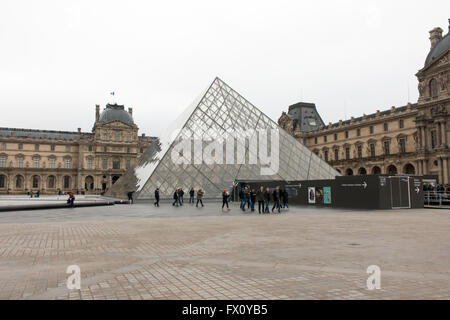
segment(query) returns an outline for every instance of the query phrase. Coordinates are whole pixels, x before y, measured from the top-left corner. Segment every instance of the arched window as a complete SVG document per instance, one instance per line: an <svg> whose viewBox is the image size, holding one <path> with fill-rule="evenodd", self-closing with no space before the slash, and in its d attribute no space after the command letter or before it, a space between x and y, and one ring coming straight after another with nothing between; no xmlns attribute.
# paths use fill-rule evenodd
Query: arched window
<svg viewBox="0 0 450 320"><path fill-rule="evenodd" d="M6 176L4 175L0 175L0 188L6 188Z"/></svg>
<svg viewBox="0 0 450 320"><path fill-rule="evenodd" d="M39 188L39 176L36 175L32 177L32 188Z"/></svg>
<svg viewBox="0 0 450 320"><path fill-rule="evenodd" d="M350 168L348 168L345 173L345 175L350 176L354 175L353 174L353 170Z"/></svg>
<svg viewBox="0 0 450 320"><path fill-rule="evenodd" d="M381 174L381 168L377 166L374 166L372 169L372 174L375 175Z"/></svg>
<svg viewBox="0 0 450 320"><path fill-rule="evenodd" d="M433 97L437 97L438 95L438 89L437 80L434 78L430 80L429 86L430 96Z"/></svg>
<svg viewBox="0 0 450 320"><path fill-rule="evenodd" d="M63 188L65 189L69 189L70 187L70 177L68 176L64 176L63 181Z"/></svg>
<svg viewBox="0 0 450 320"><path fill-rule="evenodd" d="M47 188L51 189L55 188L55 177L51 175L51 176L48 177L47 184Z"/></svg>
<svg viewBox="0 0 450 320"><path fill-rule="evenodd" d="M390 165L386 168L388 169L386 170L388 174L394 175L397 174L397 170L396 166L392 165Z"/></svg>

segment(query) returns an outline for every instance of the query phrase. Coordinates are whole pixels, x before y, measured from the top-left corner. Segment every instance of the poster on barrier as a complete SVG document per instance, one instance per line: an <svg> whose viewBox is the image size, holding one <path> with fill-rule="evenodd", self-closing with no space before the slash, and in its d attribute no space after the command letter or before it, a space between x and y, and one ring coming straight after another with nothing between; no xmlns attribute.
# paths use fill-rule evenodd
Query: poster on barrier
<svg viewBox="0 0 450 320"><path fill-rule="evenodd" d="M323 202L323 191L322 187L316 187L315 190L315 200L317 204L322 204Z"/></svg>
<svg viewBox="0 0 450 320"><path fill-rule="evenodd" d="M316 203L315 196L315 187L308 187L308 203L310 204L314 204Z"/></svg>
<svg viewBox="0 0 450 320"><path fill-rule="evenodd" d="M331 204L331 187L323 187L323 203L326 204Z"/></svg>

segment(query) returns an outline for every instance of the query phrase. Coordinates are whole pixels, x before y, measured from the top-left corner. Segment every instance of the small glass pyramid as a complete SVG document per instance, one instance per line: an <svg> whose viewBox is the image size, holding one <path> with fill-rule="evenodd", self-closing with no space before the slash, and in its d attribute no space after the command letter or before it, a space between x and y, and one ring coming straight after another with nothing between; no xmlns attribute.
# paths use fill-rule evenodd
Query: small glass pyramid
<svg viewBox="0 0 450 320"><path fill-rule="evenodd" d="M123 194L131 190L136 190L136 199L153 199L155 189L159 187L161 199L172 198L175 188L182 188L186 193L191 187L195 189L202 188L205 193L205 198L220 198L224 189L230 191L235 181L283 180L288 181L331 179L341 174L282 129L277 124L221 80L217 77L205 92L200 95L178 118L169 129L168 133L160 139L159 146L155 143L148 149L136 167L129 170L111 189L111 193L117 195L117 191Z"/></svg>

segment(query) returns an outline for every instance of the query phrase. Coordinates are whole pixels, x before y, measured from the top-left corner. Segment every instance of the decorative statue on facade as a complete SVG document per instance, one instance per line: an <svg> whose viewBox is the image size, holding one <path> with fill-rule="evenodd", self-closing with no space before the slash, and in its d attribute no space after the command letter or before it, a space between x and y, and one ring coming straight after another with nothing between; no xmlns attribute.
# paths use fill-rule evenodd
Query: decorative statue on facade
<svg viewBox="0 0 450 320"><path fill-rule="evenodd" d="M425 94L425 90L426 86L424 82L424 80L419 80L418 87L419 92L420 96L423 96Z"/></svg>
<svg viewBox="0 0 450 320"><path fill-rule="evenodd" d="M278 122L279 126L289 133L291 133L292 135L294 128L294 120L285 113L287 112L282 112L282 114L279 119Z"/></svg>

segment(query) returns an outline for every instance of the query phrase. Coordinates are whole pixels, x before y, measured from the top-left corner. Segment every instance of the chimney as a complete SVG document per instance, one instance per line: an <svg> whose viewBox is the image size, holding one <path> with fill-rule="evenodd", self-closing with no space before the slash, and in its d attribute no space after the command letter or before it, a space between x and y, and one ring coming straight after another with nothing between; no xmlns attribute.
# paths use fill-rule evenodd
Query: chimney
<svg viewBox="0 0 450 320"><path fill-rule="evenodd" d="M78 133L81 133L81 128L78 128Z"/></svg>
<svg viewBox="0 0 450 320"><path fill-rule="evenodd" d="M430 31L429 30L430 36L431 48L434 48L437 44L442 38L442 34L443 30L439 27L437 27Z"/></svg>
<svg viewBox="0 0 450 320"><path fill-rule="evenodd" d="M99 120L100 114L100 105L96 105L96 112L95 116L96 122Z"/></svg>
<svg viewBox="0 0 450 320"><path fill-rule="evenodd" d="M133 109L132 108L128 108L128 111L131 116L132 116Z"/></svg>

